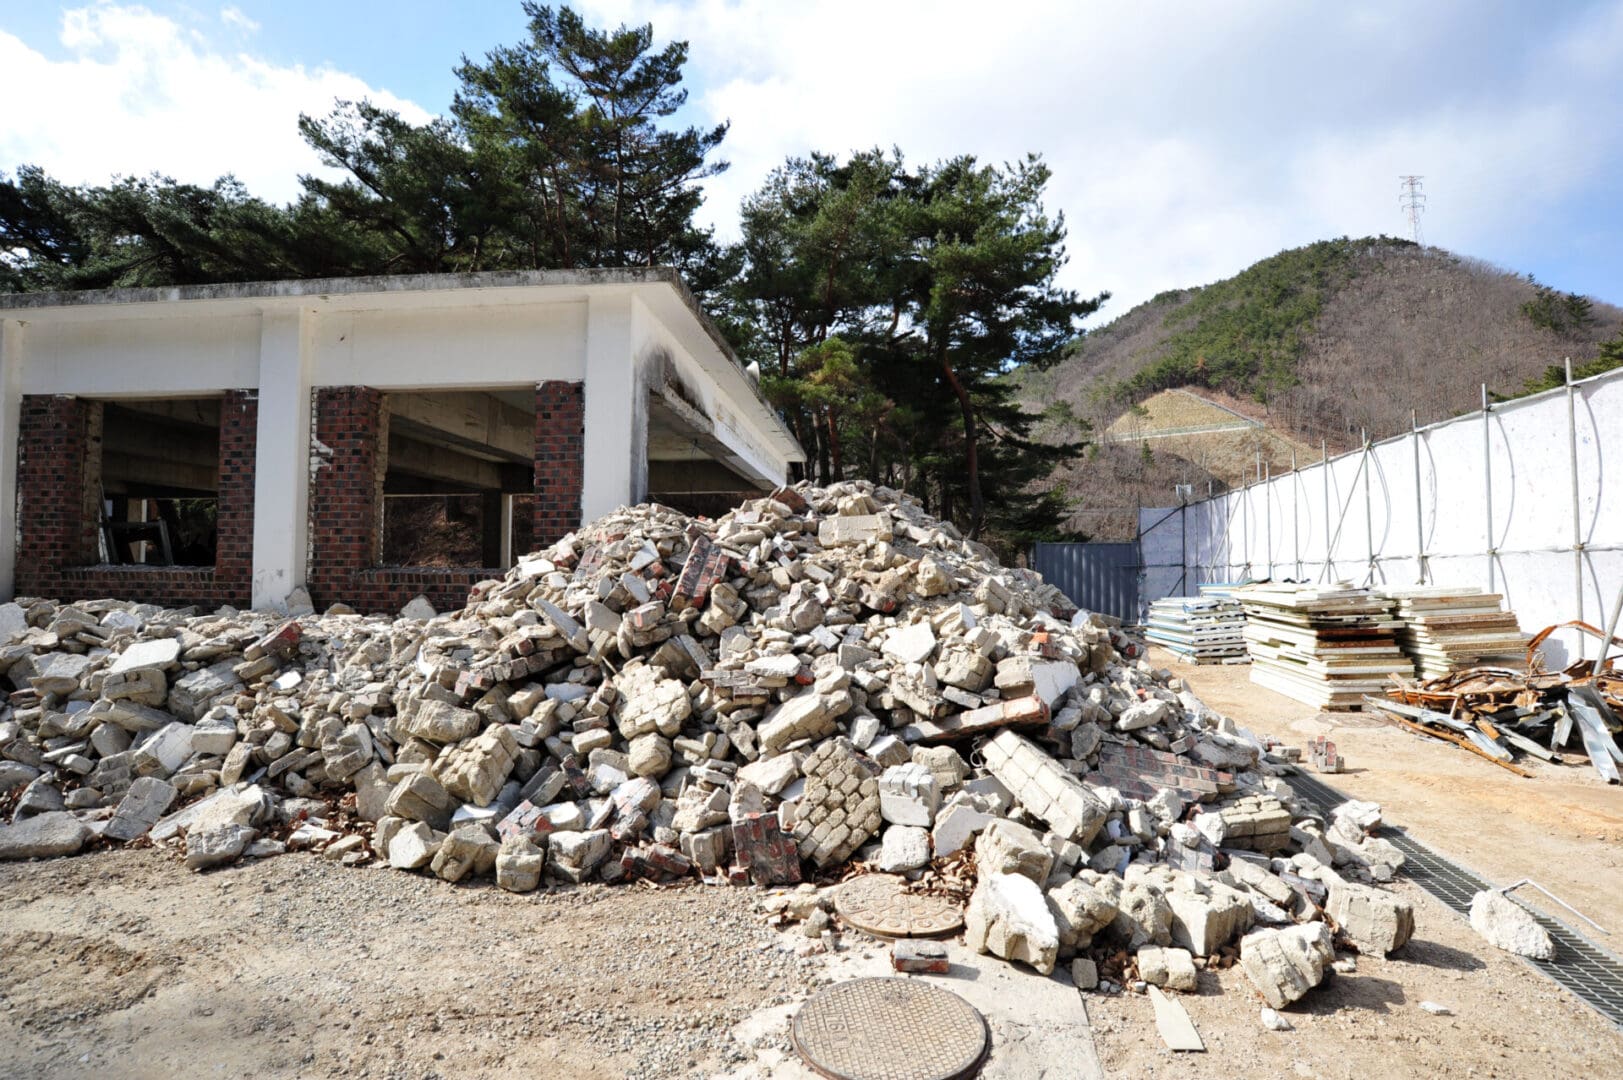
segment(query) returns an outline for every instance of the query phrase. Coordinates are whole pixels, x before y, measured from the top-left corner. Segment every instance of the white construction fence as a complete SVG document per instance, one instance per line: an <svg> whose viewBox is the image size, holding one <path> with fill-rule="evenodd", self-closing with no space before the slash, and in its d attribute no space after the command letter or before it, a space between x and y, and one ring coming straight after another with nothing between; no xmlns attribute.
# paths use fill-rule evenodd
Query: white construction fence
<svg viewBox="0 0 1623 1080"><path fill-rule="evenodd" d="M1475 586L1502 594L1526 633L1576 618L1604 628L1623 581L1623 375L1621 369L1515 401L1484 404L1483 410L1430 426L1208 499L1178 507L1140 510L1142 571L1141 606L1164 596L1195 595L1198 584L1266 578L1373 585ZM1550 667L1565 666L1582 651L1591 656L1598 643L1572 630L1554 635L1544 650Z"/></svg>

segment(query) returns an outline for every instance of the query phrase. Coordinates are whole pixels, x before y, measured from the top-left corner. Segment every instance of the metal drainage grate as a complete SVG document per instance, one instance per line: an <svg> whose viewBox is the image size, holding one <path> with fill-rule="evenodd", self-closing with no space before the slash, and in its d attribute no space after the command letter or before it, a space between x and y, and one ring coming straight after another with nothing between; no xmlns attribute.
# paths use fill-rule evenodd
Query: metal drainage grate
<svg viewBox="0 0 1623 1080"><path fill-rule="evenodd" d="M1623 1029L1623 961L1564 923L1521 903L1548 932L1557 945L1556 957L1548 961L1526 959L1527 963L1573 993L1618 1027ZM1410 838L1403 830L1389 827L1381 833L1403 853L1407 860L1403 871L1410 879L1458 913L1468 917L1472 896L1493 887L1487 882ZM1350 797L1302 773L1287 778L1290 787L1325 814Z"/></svg>

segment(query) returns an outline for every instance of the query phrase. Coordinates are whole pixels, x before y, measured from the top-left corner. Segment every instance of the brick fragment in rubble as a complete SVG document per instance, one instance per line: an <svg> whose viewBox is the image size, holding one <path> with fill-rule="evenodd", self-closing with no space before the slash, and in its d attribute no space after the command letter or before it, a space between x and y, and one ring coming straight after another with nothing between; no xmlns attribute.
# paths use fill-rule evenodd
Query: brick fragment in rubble
<svg viewBox="0 0 1623 1080"><path fill-rule="evenodd" d="M841 737L826 740L806 758L803 767L806 777L806 789L798 805L794 833L801 857L822 868L844 861L878 831L881 821L877 771L872 762L858 753L847 739Z"/></svg>
<svg viewBox="0 0 1623 1080"><path fill-rule="evenodd" d="M902 728L902 740L911 743L932 743L963 738L1009 727L1036 727L1047 723L1050 718L1049 708L1040 697L1034 695L992 703L983 707L933 720L922 720Z"/></svg>
<svg viewBox="0 0 1623 1080"><path fill-rule="evenodd" d="M781 830L777 813L763 813L746 816L732 825L732 844L736 862L729 877L737 883L749 882L758 885L795 884L801 881L800 859L797 846L793 838Z"/></svg>

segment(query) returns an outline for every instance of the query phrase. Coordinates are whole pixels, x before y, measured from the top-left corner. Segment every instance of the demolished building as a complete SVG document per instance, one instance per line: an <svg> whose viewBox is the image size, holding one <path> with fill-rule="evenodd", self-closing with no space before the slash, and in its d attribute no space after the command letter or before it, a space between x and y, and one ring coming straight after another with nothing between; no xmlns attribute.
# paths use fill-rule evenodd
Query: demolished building
<svg viewBox="0 0 1623 1080"><path fill-rule="evenodd" d="M0 505L18 514L0 533L0 601L16 594L70 598L109 596L162 604L278 608L301 588L322 608L340 600L364 612L393 612L419 594L443 609L460 606L472 585L512 567L515 553L537 549L623 504L762 494L782 484L801 449L673 270L627 269L360 278L0 296ZM397 499L459 495L471 505L479 543L464 565L385 565L384 536Z"/></svg>

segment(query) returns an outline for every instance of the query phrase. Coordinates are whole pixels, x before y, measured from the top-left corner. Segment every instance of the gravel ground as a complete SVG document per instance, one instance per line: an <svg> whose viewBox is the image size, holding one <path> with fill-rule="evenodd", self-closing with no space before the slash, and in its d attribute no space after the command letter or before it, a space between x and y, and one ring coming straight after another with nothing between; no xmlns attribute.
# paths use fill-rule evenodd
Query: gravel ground
<svg viewBox="0 0 1623 1080"><path fill-rule="evenodd" d="M10 1047L7 1076L490 1076L673 1077L704 1076L743 1060L727 1029L761 1005L797 998L813 985L821 964L797 957L752 912L754 891L694 886L673 889L586 887L516 897L486 885L451 887L429 878L377 869L353 869L297 854L198 876L156 850L124 850L50 862L0 866L0 951L0 1035Z"/></svg>

